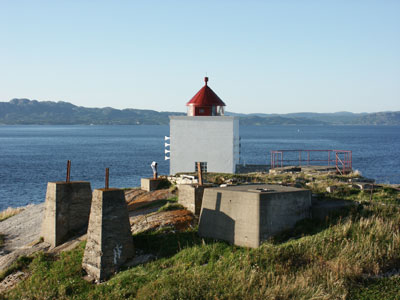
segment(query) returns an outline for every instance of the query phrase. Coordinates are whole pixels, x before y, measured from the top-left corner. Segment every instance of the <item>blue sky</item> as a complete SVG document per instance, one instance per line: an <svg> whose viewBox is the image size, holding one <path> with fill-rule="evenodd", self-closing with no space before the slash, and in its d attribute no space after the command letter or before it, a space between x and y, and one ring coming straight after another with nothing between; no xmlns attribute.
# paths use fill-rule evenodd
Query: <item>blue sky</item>
<svg viewBox="0 0 400 300"><path fill-rule="evenodd" d="M206 74L210 77L209 86L226 102L228 111L248 113L330 112L341 111L366 112L400 110L400 1L370 1L366 0L328 1L277 0L273 1L97 1L90 0L41 1L0 0L0 101L8 101L13 98L27 98L45 101L67 101L80 106L153 109L160 111L186 111L185 103L203 86L203 78Z"/></svg>

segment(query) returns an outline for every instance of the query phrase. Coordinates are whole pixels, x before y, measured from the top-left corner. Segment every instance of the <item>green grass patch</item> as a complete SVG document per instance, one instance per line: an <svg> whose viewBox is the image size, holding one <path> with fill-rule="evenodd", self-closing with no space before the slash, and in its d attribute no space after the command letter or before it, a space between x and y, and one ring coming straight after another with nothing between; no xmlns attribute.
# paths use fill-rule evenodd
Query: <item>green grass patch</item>
<svg viewBox="0 0 400 300"><path fill-rule="evenodd" d="M58 257L53 257L43 254L37 255L29 265L29 271L32 275L7 295L7 299L188 299L336 299L350 296L354 299L376 299L365 296L368 290L384 291L384 299L395 299L399 292L395 288L398 281L382 281L363 283L364 274L374 275L399 266L400 258L400 215L397 207L369 203L356 210L350 210L346 216L338 216L316 224L314 220L306 220L297 224L293 231L294 239L287 236L279 241L267 242L257 249L251 249L233 246L223 242L200 238L195 230L179 233L161 231L134 235L135 248L156 255L158 259L150 263L134 267L121 272L103 284L93 285L84 281L81 266L84 243L77 249L64 253Z"/></svg>
<svg viewBox="0 0 400 300"><path fill-rule="evenodd" d="M169 202L167 203L158 209L158 212L161 212L170 211L182 209L184 208L181 204L173 202Z"/></svg>
<svg viewBox="0 0 400 300"><path fill-rule="evenodd" d="M383 300L381 299L390 300L396 300L400 299L400 276L394 276L392 277L385 278L367 279L363 280L358 284L354 285L350 292L348 299L351 300L361 300L359 299L368 300Z"/></svg>

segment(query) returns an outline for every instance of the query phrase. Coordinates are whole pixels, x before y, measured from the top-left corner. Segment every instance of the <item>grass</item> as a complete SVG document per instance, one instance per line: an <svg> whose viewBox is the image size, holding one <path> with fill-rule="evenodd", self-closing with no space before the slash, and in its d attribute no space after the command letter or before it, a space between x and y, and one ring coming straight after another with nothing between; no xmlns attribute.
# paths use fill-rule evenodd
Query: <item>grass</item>
<svg viewBox="0 0 400 300"><path fill-rule="evenodd" d="M56 257L41 253L35 255L30 263L19 266L32 274L14 289L0 297L6 299L272 299L400 299L400 280L398 275L380 279L379 275L400 267L400 208L394 200L398 199L398 193L386 186L373 192L372 202L363 191L354 192L350 187L345 187L333 196L357 201L361 204L321 221L310 219L299 222L294 229L283 233L264 243L257 249L237 247L223 242L200 238L195 229L184 232L159 231L134 235L135 248L157 256L158 260L122 271L106 282L98 285L92 285L82 279L83 274L81 264L84 247L84 242L78 248ZM346 178L328 178L336 184ZM285 176L284 180L297 180Z"/></svg>
<svg viewBox="0 0 400 300"><path fill-rule="evenodd" d="M0 234L0 248L3 247L4 243L4 235L2 234Z"/></svg>
<svg viewBox="0 0 400 300"><path fill-rule="evenodd" d="M172 202L169 202L167 203L163 206L158 209L158 212L162 212L176 210L183 209L184 207L180 204Z"/></svg>

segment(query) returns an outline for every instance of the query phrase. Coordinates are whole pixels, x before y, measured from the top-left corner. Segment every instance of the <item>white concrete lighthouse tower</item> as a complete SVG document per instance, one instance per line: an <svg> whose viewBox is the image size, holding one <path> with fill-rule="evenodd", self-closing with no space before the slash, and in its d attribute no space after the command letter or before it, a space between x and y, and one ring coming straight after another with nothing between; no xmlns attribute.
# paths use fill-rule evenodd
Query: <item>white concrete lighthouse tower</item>
<svg viewBox="0 0 400 300"><path fill-rule="evenodd" d="M214 92L207 84L209 78L205 77L205 84L193 98L187 103L188 109L187 116L170 116L170 174L175 174L181 172L193 172L197 170L197 162L201 163L203 171L214 172L235 173L236 167L239 162L239 122L237 118L228 116L224 116L224 108L225 104Z"/></svg>

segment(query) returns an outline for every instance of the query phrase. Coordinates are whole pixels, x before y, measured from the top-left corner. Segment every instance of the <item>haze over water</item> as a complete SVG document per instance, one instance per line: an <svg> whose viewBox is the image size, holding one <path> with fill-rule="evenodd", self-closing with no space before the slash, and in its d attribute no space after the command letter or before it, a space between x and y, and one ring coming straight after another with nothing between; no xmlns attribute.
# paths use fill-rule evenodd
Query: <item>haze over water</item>
<svg viewBox="0 0 400 300"><path fill-rule="evenodd" d="M44 201L47 181L65 181L67 159L72 161L71 180L81 180L90 181L93 188L104 187L104 175L106 166L110 168L110 185L114 187L135 187L140 185L140 178L152 175L150 164L155 159L159 164L159 174L168 174L169 162L164 160L164 137L169 135L169 126L0 126L0 211L10 206L14 207ZM337 149L353 151L353 169L361 171L362 175L373 178L382 183L400 183L400 126L262 126L258 127L240 126L240 133L242 146L241 161L247 164L270 164L270 150L291 149Z"/></svg>

